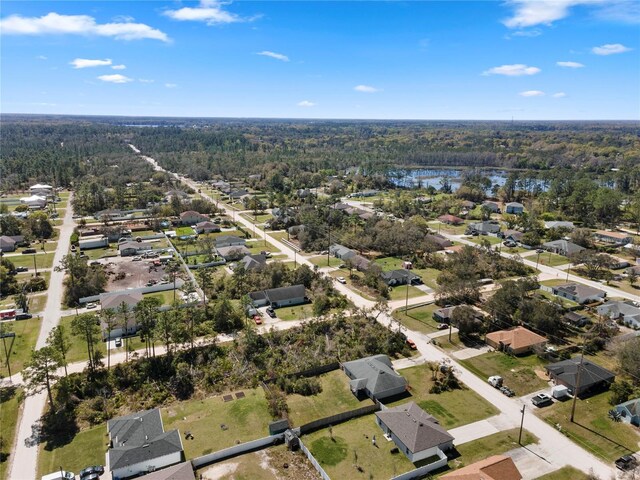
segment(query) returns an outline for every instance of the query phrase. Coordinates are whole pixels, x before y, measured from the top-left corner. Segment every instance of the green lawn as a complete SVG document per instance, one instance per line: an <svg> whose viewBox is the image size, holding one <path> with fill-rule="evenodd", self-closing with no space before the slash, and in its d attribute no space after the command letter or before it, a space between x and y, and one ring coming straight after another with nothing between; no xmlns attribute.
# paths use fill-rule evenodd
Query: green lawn
<svg viewBox="0 0 640 480"><path fill-rule="evenodd" d="M176 228L175 232L178 237L182 236L191 235L196 235L196 233L192 227L184 226L185 227L180 227Z"/></svg>
<svg viewBox="0 0 640 480"><path fill-rule="evenodd" d="M574 468L570 466L565 466L560 469L540 477L536 480L588 480L591 478L581 471Z"/></svg>
<svg viewBox="0 0 640 480"><path fill-rule="evenodd" d="M29 295L29 312L33 313L42 312L44 309L46 304L47 298L46 292L39 295Z"/></svg>
<svg viewBox="0 0 640 480"><path fill-rule="evenodd" d="M85 250L83 250L83 253L86 254L89 260L96 260L102 258L114 257L118 256L118 251L116 248L112 248L108 247L109 248L100 248Z"/></svg>
<svg viewBox="0 0 640 480"><path fill-rule="evenodd" d="M409 382L411 396L386 404L388 406L397 406L412 401L416 403L428 413L434 416L444 428L449 429L484 419L499 413L497 409L473 391L465 386L461 389L436 394L428 393L433 384L431 372L426 364L397 371ZM473 404L473 408L468 407Z"/></svg>
<svg viewBox="0 0 640 480"><path fill-rule="evenodd" d="M280 253L280 250L274 246L274 245L267 241L265 246L265 240L254 240L246 242L246 247L250 250L252 254L258 254L263 251L267 251L272 253Z"/></svg>
<svg viewBox="0 0 640 480"><path fill-rule="evenodd" d="M16 275L16 279L20 282L25 282L27 281L34 276L33 268L32 270L31 268L29 272L19 273ZM50 282L51 273L50 271L40 272L39 270L38 274L38 276L44 278L47 283L48 286Z"/></svg>
<svg viewBox="0 0 640 480"><path fill-rule="evenodd" d="M476 244L481 245L483 244L485 240L489 242L492 245L497 245L501 243L502 239L499 238L494 236L488 235L479 235L481 236L472 237L468 239L470 241Z"/></svg>
<svg viewBox="0 0 640 480"><path fill-rule="evenodd" d="M406 313L404 308L399 308L392 313L393 318L398 320L409 329L421 332L428 334L437 331L439 323L434 320L432 316L434 311L440 308L434 303L417 307L411 308L410 306Z"/></svg>
<svg viewBox="0 0 640 480"><path fill-rule="evenodd" d="M44 253L45 254L40 253L33 255L32 254L11 256L5 257L13 263L15 267L27 267L31 270L34 269L34 257L35 255L37 268L50 268L53 266L54 252Z"/></svg>
<svg viewBox="0 0 640 480"><path fill-rule="evenodd" d="M38 477L59 470L61 466L64 470L73 472L77 474L81 469L91 465L104 465L108 441L106 422L92 428L80 431L69 444L48 451L45 446L41 445L39 449L38 462Z"/></svg>
<svg viewBox="0 0 640 480"><path fill-rule="evenodd" d="M570 260L566 257L549 252L545 252L547 253L540 254L539 260L539 264L553 267L568 264ZM528 259L535 262L537 255L533 256L528 258Z"/></svg>
<svg viewBox="0 0 640 480"><path fill-rule="evenodd" d="M263 214L258 214L255 218L253 214L254 213L242 213L241 216L246 219L253 223L259 224L264 223L269 220L273 218L273 216L272 215L267 213Z"/></svg>
<svg viewBox="0 0 640 480"><path fill-rule="evenodd" d="M573 423L569 421L572 401L557 402L552 406L544 408L537 412L544 419L552 425L560 425L563 433L580 446L606 461L611 462L623 455L637 451L640 435L637 428L625 423L616 423L609 419L607 414L611 407L608 402L611 395L608 391L583 400L578 399Z"/></svg>
<svg viewBox="0 0 640 480"><path fill-rule="evenodd" d="M316 265L321 268L327 266L327 255L316 255L307 259L314 265ZM345 262L338 258L329 255L329 267L337 267Z"/></svg>
<svg viewBox="0 0 640 480"><path fill-rule="evenodd" d="M305 304L290 307L289 306L276 309L276 313L277 317L285 321L290 320L301 320L313 317L313 308L312 304Z"/></svg>
<svg viewBox="0 0 640 480"><path fill-rule="evenodd" d="M268 436L268 424L272 420L267 408L267 404L262 388L250 390L243 389L246 398L238 399L233 395L233 400L224 403L222 396L212 397L200 400L196 399L176 403L162 409L162 414L165 431L178 428L183 439L185 431L190 431L195 438L191 440L183 440L186 458L189 459L232 446L239 442L243 442ZM228 427L223 430L222 425Z"/></svg>
<svg viewBox="0 0 640 480"><path fill-rule="evenodd" d="M31 351L35 347L39 333L42 320L39 316L32 319L8 322L11 327L11 331L15 333L15 338L5 338L0 343L0 371L4 375L9 374L6 367L5 344L9 353L9 362L12 375L20 371L24 368L24 364L30 359Z"/></svg>
<svg viewBox="0 0 640 480"><path fill-rule="evenodd" d="M489 376L496 375L502 376L504 380L504 384L514 390L517 396L521 396L546 387L548 383L535 374L535 369L544 372L543 367L546 363L533 354L527 356L519 357L510 356L501 352L490 352L469 359L460 361L460 363L483 380L487 380Z"/></svg>
<svg viewBox="0 0 640 480"><path fill-rule="evenodd" d="M392 454L391 450L396 446L393 442L388 442L384 439L382 431L375 421L375 415L367 415L332 427L331 433L327 428L301 437L304 443L332 479L339 479L360 478L364 479L387 480L396 475L412 470L416 467L401 453ZM377 447L372 444L373 434L377 440ZM356 464L363 469L363 473L356 469Z"/></svg>
<svg viewBox="0 0 640 480"><path fill-rule="evenodd" d="M396 257L384 257L382 258L378 258L373 262L380 266L383 271L389 271L403 268L403 260Z"/></svg>
<svg viewBox="0 0 640 480"><path fill-rule="evenodd" d="M403 284L403 286L390 287L390 301L399 300L404 300L407 296L407 286ZM408 299L414 298L425 295L427 294L413 286L408 286Z"/></svg>
<svg viewBox="0 0 640 480"><path fill-rule="evenodd" d="M436 280L439 275L442 271L432 268L425 268L423 269L412 269L413 273L420 276L422 280L423 284L434 289L436 289L438 285Z"/></svg>
<svg viewBox="0 0 640 480"><path fill-rule="evenodd" d="M292 240L290 236L287 232L288 231L277 231L273 232L269 232L268 235L273 237L274 239L279 240L287 240L291 241Z"/></svg>
<svg viewBox="0 0 640 480"><path fill-rule="evenodd" d="M518 441L519 429L515 428L514 429L502 431L455 447L460 454L459 457L449 463L449 466L453 469L469 465L493 455L503 454L508 451L519 447ZM522 441L522 445L528 445L538 443L538 438L526 430L523 430Z"/></svg>
<svg viewBox="0 0 640 480"><path fill-rule="evenodd" d="M0 443L0 479L5 479L7 474L6 470L9 462L10 456L13 452L13 447L17 424L19 408L21 403L21 390L15 387L8 387L0 389L0 438L3 440Z"/></svg>
<svg viewBox="0 0 640 480"><path fill-rule="evenodd" d="M166 291L158 292L144 295L144 298L157 298L161 301L163 305L172 305L174 300L174 290L168 290ZM175 296L176 300L180 301L180 292L176 292Z"/></svg>
<svg viewBox="0 0 640 480"><path fill-rule="evenodd" d="M289 417L294 426L299 426L309 422L315 420L339 413L351 410L372 404L371 400L360 401L353 395L348 384L349 380L342 370L335 370L318 377L322 386L322 392L316 395L310 396L304 396L296 394L292 394L287 397L287 403L289 407Z"/></svg>
<svg viewBox="0 0 640 480"><path fill-rule="evenodd" d="M375 301L374 295L378 295L377 292L370 290L366 290L358 285L354 284L351 278L350 278L348 270L344 269L329 272L329 275L334 278L341 277L345 278L346 284L349 288L363 297L369 300ZM353 275L362 276L363 274L354 270L353 271Z"/></svg>

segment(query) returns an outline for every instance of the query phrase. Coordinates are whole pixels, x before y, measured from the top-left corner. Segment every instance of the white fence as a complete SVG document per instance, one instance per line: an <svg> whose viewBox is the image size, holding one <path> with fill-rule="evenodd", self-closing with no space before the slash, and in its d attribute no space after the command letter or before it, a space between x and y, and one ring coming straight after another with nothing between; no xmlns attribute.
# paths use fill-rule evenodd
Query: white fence
<svg viewBox="0 0 640 480"><path fill-rule="evenodd" d="M429 464L402 474L395 476L390 480L410 480L421 477L436 469L441 468L447 465L447 457L442 451L438 450L438 454L439 460L433 462Z"/></svg>
<svg viewBox="0 0 640 480"><path fill-rule="evenodd" d="M236 445L225 449L198 457L191 461L192 465L196 469L246 453L262 449L269 446L275 445L282 442L284 438L284 433L274 435Z"/></svg>
<svg viewBox="0 0 640 480"><path fill-rule="evenodd" d="M329 476L320 465L319 463L307 448L301 439L299 439L299 444L301 449L305 454L314 467L319 473L323 480L332 480Z"/></svg>

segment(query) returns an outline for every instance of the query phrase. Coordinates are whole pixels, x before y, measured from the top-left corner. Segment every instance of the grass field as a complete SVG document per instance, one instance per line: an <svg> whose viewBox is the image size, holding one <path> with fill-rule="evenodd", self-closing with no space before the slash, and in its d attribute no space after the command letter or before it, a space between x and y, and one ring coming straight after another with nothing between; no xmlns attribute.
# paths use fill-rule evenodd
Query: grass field
<svg viewBox="0 0 640 480"><path fill-rule="evenodd" d="M293 320L301 320L313 317L313 308L312 304L305 304L289 307L284 307L276 309L276 313L277 317L281 319L286 321Z"/></svg>
<svg viewBox="0 0 640 480"><path fill-rule="evenodd" d="M349 380L342 370L335 370L318 377L322 386L322 392L316 395L310 396L304 396L296 394L292 394L287 397L287 403L289 406L289 417L294 426L299 426L314 420L339 413L351 410L372 404L369 399L361 402L351 392L348 384Z"/></svg>
<svg viewBox="0 0 640 480"><path fill-rule="evenodd" d="M637 428L625 423L616 423L609 419L607 414L611 407L608 402L610 396L610 392L604 392L583 400L577 399L575 418L573 424L569 419L572 402L555 402L554 405L540 410L539 415L552 425L560 425L564 434L573 441L590 452L606 461L611 462L623 455L637 451L640 440L640 435Z"/></svg>
<svg viewBox="0 0 640 480"><path fill-rule="evenodd" d="M487 418L500 413L497 409L473 391L465 386L461 389L436 394L428 393L433 384L432 374L427 365L421 365L415 367L399 370L399 374L406 378L410 387L410 396L387 404L387 406L397 406L412 401L416 403L428 413L432 415L447 429L453 428ZM473 404L473 408L468 407Z"/></svg>
<svg viewBox="0 0 640 480"><path fill-rule="evenodd" d="M196 233L192 227L184 226L186 227L180 227L176 228L175 232L178 237L183 236L187 236L196 235Z"/></svg>
<svg viewBox="0 0 640 480"><path fill-rule="evenodd" d="M483 235L479 236L473 237L467 239L475 244L482 245L486 239L491 245L497 245L501 243L502 239L499 238L494 236L488 235Z"/></svg>
<svg viewBox="0 0 640 480"><path fill-rule="evenodd" d="M5 479L7 474L6 470L10 459L10 455L13 454L13 447L17 424L19 408L21 403L21 390L15 387L8 387L0 390L0 436L2 439L2 445L0 449L0 479ZM4 456L5 453L9 455Z"/></svg>
<svg viewBox="0 0 640 480"><path fill-rule="evenodd" d="M539 264L544 265L555 267L556 266L564 265L569 263L569 259L566 257L549 252L540 255ZM530 257L529 260L535 261L536 256Z"/></svg>
<svg viewBox="0 0 640 480"><path fill-rule="evenodd" d="M31 272L34 268L34 257L35 255L36 260L36 264L37 268L50 268L53 266L54 252L44 253L45 254L40 253L33 255L33 254L22 255L8 256L4 257L11 261L15 267L28 267Z"/></svg>
<svg viewBox="0 0 640 480"><path fill-rule="evenodd" d="M246 219L253 223L257 224L261 224L273 218L274 217L270 214L266 213L264 214L260 214L255 217L254 217L253 213L242 213L241 216Z"/></svg>
<svg viewBox="0 0 640 480"><path fill-rule="evenodd" d="M327 255L316 255L307 259L314 265L316 265L321 268L323 267L327 267ZM329 255L329 267L337 267L345 262L340 259Z"/></svg>
<svg viewBox="0 0 640 480"><path fill-rule="evenodd" d="M391 287L389 291L391 301L400 300L404 300L407 296L407 285ZM408 286L408 298L410 299L422 296L427 294L423 291L413 286Z"/></svg>
<svg viewBox="0 0 640 480"><path fill-rule="evenodd" d="M560 469L540 477L536 480L589 480L590 478L585 473L570 466L565 466Z"/></svg>
<svg viewBox="0 0 640 480"><path fill-rule="evenodd" d="M433 320L432 316L434 311L440 308L434 303L413 308L409 307L406 313L404 308L399 308L392 313L393 318L398 320L409 329L425 333L432 333L438 330L439 323Z"/></svg>
<svg viewBox="0 0 640 480"><path fill-rule="evenodd" d="M39 449L38 462L38 477L59 470L61 466L64 470L73 472L77 474L80 470L88 466L95 465L104 465L108 441L106 423L88 429L80 431L69 444L48 451L45 446L41 445Z"/></svg>
<svg viewBox="0 0 640 480"><path fill-rule="evenodd" d="M534 373L536 369L543 372L543 366L547 363L538 358L534 353L527 356L517 357L510 356L501 352L490 352L465 360L461 360L460 363L483 380L487 380L488 376L497 375L503 376L504 384L514 390L517 396L521 396L546 387L548 383Z"/></svg>
<svg viewBox="0 0 640 480"><path fill-rule="evenodd" d="M390 453L395 444L384 439L382 431L375 421L375 415L367 415L332 427L332 433L325 429L303 436L302 440L331 478L338 479L360 478L365 479L386 480L398 474L406 472L415 468L403 453L394 454ZM375 434L377 439L377 447L372 445L372 438ZM356 464L362 468L363 473L356 469Z"/></svg>
<svg viewBox="0 0 640 480"><path fill-rule="evenodd" d="M329 275L335 278L340 277L345 277L346 284L349 288L363 297L369 300L376 301L374 296L376 293L370 290L366 291L362 288L354 284L349 275L348 270L341 269L335 271L329 272ZM361 273L354 270L352 274L362 276Z"/></svg>
<svg viewBox="0 0 640 480"><path fill-rule="evenodd" d="M280 253L280 250L271 243L267 241L265 246L265 240L255 240L246 242L246 246L251 252L251 254L258 254L263 251L267 251L272 253L272 254L276 253Z"/></svg>
<svg viewBox="0 0 640 480"><path fill-rule="evenodd" d="M268 436L268 425L271 420L268 410L263 390L258 388L251 390L244 389L245 398L232 400L224 403L222 396L212 397L200 400L195 399L183 402L179 402L161 409L165 431L177 428L183 437L186 431L190 431L195 438L183 441L184 448L187 459L202 455L235 445L238 442L243 442ZM228 427L223 430L222 425Z"/></svg>
<svg viewBox="0 0 640 480"><path fill-rule="evenodd" d="M172 305L174 300L174 291L172 290L165 291L148 294L143 295L144 298L157 298L161 301L163 305ZM176 300L180 301L180 292L176 292L175 295Z"/></svg>
<svg viewBox="0 0 640 480"><path fill-rule="evenodd" d="M96 260L102 258L114 257L118 256L118 251L116 248L112 248L108 247L109 248L99 248L95 249L83 250L83 253L86 254L89 260Z"/></svg>
<svg viewBox="0 0 640 480"><path fill-rule="evenodd" d="M8 371L6 367L5 346L10 351L9 362L12 375L24 369L24 365L30 358L31 350L35 347L39 333L41 324L41 318L35 317L31 319L9 322L11 331L15 333L15 338L5 338L0 344L0 371L3 375L7 375Z"/></svg>

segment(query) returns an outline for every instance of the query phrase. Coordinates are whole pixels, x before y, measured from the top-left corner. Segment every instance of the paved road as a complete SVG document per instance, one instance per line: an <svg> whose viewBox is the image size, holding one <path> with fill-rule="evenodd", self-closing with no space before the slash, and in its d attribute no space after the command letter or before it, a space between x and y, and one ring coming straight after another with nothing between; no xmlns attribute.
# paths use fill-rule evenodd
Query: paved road
<svg viewBox="0 0 640 480"><path fill-rule="evenodd" d="M37 424L45 406L47 396L43 393L26 398L21 412L16 439L16 445L9 459L8 478L18 480L28 480L36 478L36 471L38 447L32 445L32 426ZM36 347L38 349L43 347L50 332L60 321L62 309L63 287L64 272L57 272L53 270L51 274L46 305L42 315L43 319ZM58 244L54 257L54 267L59 264L63 256L68 253L70 246L70 238L76 225L73 219L73 211L72 204L73 194L71 192L62 225L59 229ZM14 376L16 381L21 381L21 377Z"/></svg>

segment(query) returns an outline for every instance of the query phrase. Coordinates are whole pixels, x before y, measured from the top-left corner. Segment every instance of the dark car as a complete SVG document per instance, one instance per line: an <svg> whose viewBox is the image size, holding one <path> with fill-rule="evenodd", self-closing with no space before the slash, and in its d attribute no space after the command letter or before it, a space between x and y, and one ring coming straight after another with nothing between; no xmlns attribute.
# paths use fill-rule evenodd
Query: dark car
<svg viewBox="0 0 640 480"><path fill-rule="evenodd" d="M97 478L104 473L104 467L100 465L91 466L86 468L79 472L80 480L92 480Z"/></svg>
<svg viewBox="0 0 640 480"><path fill-rule="evenodd" d="M16 320L23 320L30 319L32 318L32 314L28 313L17 313L15 317Z"/></svg>
<svg viewBox="0 0 640 480"><path fill-rule="evenodd" d="M36 253L36 249L32 248L27 248L22 251L22 254L34 254Z"/></svg>
<svg viewBox="0 0 640 480"><path fill-rule="evenodd" d="M504 386L500 388L500 392L507 396L507 397L511 397L515 396L515 392L508 387Z"/></svg>
<svg viewBox="0 0 640 480"><path fill-rule="evenodd" d="M266 309L266 313L272 318L276 318L276 313L274 309L270 307Z"/></svg>
<svg viewBox="0 0 640 480"><path fill-rule="evenodd" d="M617 459L615 462L616 467L621 470L629 470L636 467L637 463L636 458L631 455L626 455Z"/></svg>
<svg viewBox="0 0 640 480"><path fill-rule="evenodd" d="M28 267L20 266L22 267L17 267L16 266L15 271L19 273L23 272L27 272L29 270Z"/></svg>
<svg viewBox="0 0 640 480"><path fill-rule="evenodd" d="M539 407L541 407L552 404L553 402L550 396L546 394L542 393L541 394L535 395L531 400L534 406Z"/></svg>

